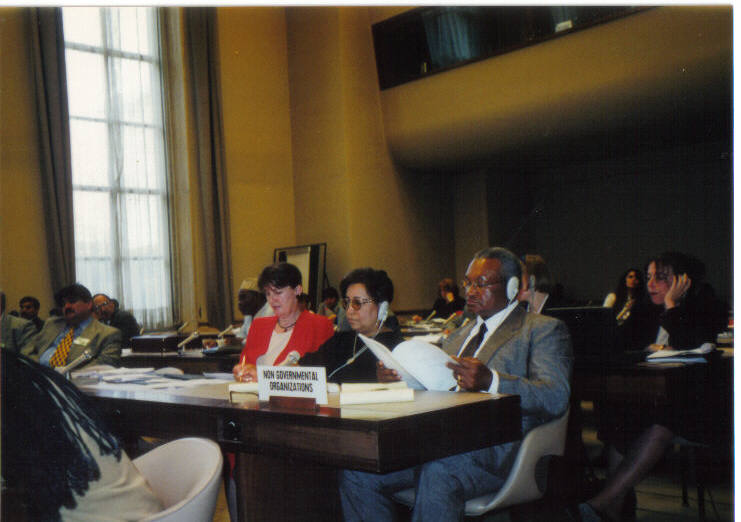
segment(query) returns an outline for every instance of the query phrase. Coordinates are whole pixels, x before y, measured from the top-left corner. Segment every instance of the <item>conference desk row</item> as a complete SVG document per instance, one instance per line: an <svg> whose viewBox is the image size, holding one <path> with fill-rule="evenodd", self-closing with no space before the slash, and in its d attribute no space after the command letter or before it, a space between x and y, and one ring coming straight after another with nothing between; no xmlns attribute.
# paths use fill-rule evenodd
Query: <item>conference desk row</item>
<svg viewBox="0 0 741 522"><path fill-rule="evenodd" d="M140 435L169 439L191 436L205 437L217 441L225 454L234 454L239 520L341 520L337 484L337 469L346 468L381 473L398 470L451 455L519 439L521 435L521 417L519 396L494 396L476 393L415 392L415 401L338 407L338 394L330 394L330 404L316 412L274 409L253 395L239 394L230 400L225 383L167 392L106 389L81 385L81 389L94 399L117 435L130 442Z"/></svg>
<svg viewBox="0 0 741 522"><path fill-rule="evenodd" d="M130 441L139 436L150 436L168 439L190 436L201 436L217 441L225 453L234 453L240 520L341 520L337 489L337 469L346 468L382 473L405 468L443 457L520 438L521 415L518 397L481 394L440 392L416 392L415 402L338 407L336 395L330 395L330 404L315 413L272 409L254 396L239 395L234 402L230 401L224 383L170 393L83 388L97 402L117 434ZM723 438L731 434L732 349L710 364L642 363L593 371L575 370L573 394L581 400L617 400L638 406L645 404L681 408L698 401L715 413L712 430ZM164 366L179 366L187 370L187 357L169 359Z"/></svg>

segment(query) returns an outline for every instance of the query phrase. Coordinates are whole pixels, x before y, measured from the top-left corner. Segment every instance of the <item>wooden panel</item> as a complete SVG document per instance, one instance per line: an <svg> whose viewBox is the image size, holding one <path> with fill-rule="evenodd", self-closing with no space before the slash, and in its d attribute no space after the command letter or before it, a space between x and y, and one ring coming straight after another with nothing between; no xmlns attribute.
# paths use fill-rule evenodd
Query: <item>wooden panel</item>
<svg viewBox="0 0 741 522"><path fill-rule="evenodd" d="M260 455L238 454L236 477L239 494L238 505L241 519L253 521L258 520L270 521L281 520L294 522L313 521L321 522L342 520L338 490L337 469L315 463L309 463Z"/></svg>

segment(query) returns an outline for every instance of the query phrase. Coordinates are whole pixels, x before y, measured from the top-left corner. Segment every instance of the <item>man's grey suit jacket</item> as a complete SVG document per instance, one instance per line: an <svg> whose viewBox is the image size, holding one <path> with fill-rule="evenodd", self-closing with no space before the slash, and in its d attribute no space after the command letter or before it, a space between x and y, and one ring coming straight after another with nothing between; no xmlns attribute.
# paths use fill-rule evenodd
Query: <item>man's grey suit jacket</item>
<svg viewBox="0 0 741 522"><path fill-rule="evenodd" d="M73 340L67 360L67 365L81 355L86 349L90 349L92 359L85 364L106 364L120 367L121 345L121 334L120 330L103 324L94 318L89 325ZM67 327L65 319L61 317L48 318L39 334L35 336L22 348L21 353L37 361L52 344L60 332Z"/></svg>
<svg viewBox="0 0 741 522"><path fill-rule="evenodd" d="M36 334L36 329L34 325L31 321L4 313L0 322L0 348L7 349L16 353L20 352L21 348Z"/></svg>
<svg viewBox="0 0 741 522"><path fill-rule="evenodd" d="M488 339L476 357L499 374L499 393L520 395L523 418L523 435L532 428L562 415L568 407L570 394L570 380L572 364L572 350L570 337L566 325L557 319L528 312L517 306ZM476 322L454 331L443 344L443 350L452 355L457 355Z"/></svg>

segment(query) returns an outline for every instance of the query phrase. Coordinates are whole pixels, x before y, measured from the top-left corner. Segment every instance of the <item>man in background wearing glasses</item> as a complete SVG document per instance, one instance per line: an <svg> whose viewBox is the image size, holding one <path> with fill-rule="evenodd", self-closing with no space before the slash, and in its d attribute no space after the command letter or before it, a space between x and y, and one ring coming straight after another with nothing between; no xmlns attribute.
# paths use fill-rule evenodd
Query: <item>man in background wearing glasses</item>
<svg viewBox="0 0 741 522"><path fill-rule="evenodd" d="M535 427L563 415L568 408L572 359L570 338L565 324L552 318L527 312L518 306L517 296L521 269L517 257L506 249L491 247L476 253L467 270L462 286L465 292L467 309L476 315L476 320L452 333L443 345L443 349L457 360L457 364L449 363L460 390L513 394L521 396L523 436ZM363 520L372 515L372 520L394 520L395 507L391 495L397 491L416 486L415 504L412 516L413 521L462 520L466 500L498 491L505 482L520 443L516 441L426 463L419 467L382 475L353 471L343 471L340 483L340 492L345 520ZM389 381L399 377L387 370ZM497 419L481 419L483 424Z"/></svg>
<svg viewBox="0 0 741 522"><path fill-rule="evenodd" d="M57 367L67 366L88 351L91 358L85 364L107 364L115 366L120 365L121 345L121 330L103 324L93 316L92 296L88 289L79 283L62 288L55 296L55 301L62 311L62 317L49 317L41 331L22 348L21 353L46 366Z"/></svg>
<svg viewBox="0 0 741 522"><path fill-rule="evenodd" d="M128 311L120 309L117 303L105 294L100 293L93 296L93 313L98 320L108 325L118 329L122 332L122 346L126 347L130 347L130 343L131 337L139 335L141 328L134 316Z"/></svg>

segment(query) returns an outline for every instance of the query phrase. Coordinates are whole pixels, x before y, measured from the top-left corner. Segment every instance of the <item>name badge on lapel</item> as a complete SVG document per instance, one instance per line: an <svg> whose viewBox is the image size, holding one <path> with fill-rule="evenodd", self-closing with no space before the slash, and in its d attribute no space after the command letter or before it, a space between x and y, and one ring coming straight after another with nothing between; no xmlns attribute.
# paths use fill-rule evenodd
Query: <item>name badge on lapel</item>
<svg viewBox="0 0 741 522"><path fill-rule="evenodd" d="M89 338L85 338L79 337L75 339L74 338L73 344L78 344L82 346L86 346L89 344L90 340Z"/></svg>

